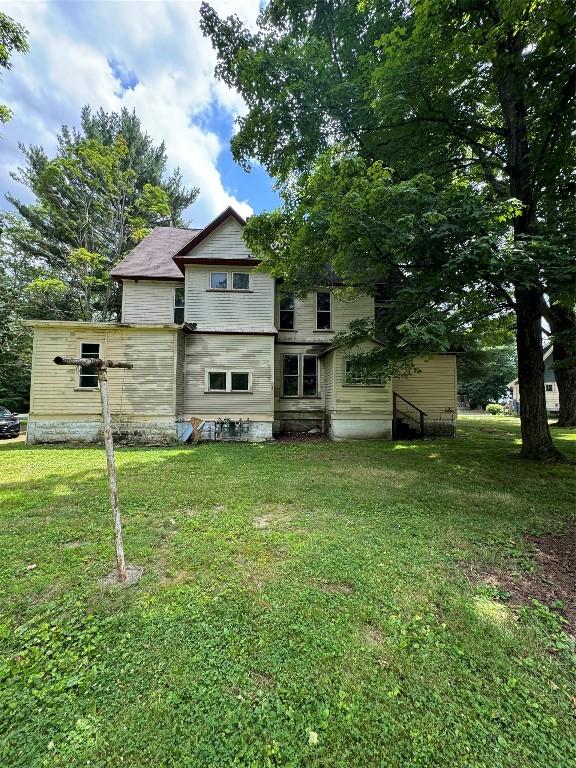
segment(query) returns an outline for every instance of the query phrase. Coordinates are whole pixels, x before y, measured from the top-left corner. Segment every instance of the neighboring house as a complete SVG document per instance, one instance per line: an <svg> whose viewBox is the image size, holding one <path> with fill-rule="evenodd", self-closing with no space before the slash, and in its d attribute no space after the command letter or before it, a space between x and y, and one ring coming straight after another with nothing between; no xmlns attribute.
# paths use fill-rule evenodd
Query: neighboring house
<svg viewBox="0 0 576 768"><path fill-rule="evenodd" d="M544 373L546 408L549 413L556 413L559 411L559 393L557 384L555 380L553 365L553 348L550 344L544 351L544 361L545 369ZM520 393L518 378L508 384L515 408L519 414Z"/></svg>
<svg viewBox="0 0 576 768"><path fill-rule="evenodd" d="M457 408L455 356L448 354L417 360L418 374L384 383L376 377L358 378L346 360L356 351L333 345L335 335L356 318L373 317L378 308L373 296L357 295L350 301L342 299L333 285L300 299L279 294L274 277L262 270L242 240L243 219L230 207L202 230L155 228L111 273L122 285L122 317L119 323L32 321L34 341L28 442L99 439L101 430L98 385L94 370L55 366L55 355L110 358L134 363L131 370L111 370L108 378L115 433L140 441L168 441L187 438L194 424L204 438L226 437L265 441L277 432L320 430L335 438L388 438L418 431L421 419L427 433L453 435Z"/></svg>

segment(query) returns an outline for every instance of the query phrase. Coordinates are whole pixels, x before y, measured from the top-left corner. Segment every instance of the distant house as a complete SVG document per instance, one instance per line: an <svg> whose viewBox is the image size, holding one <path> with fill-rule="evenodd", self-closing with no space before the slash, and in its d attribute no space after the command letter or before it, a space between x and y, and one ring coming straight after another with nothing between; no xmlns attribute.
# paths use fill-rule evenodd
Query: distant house
<svg viewBox="0 0 576 768"><path fill-rule="evenodd" d="M551 344L545 349L544 354L545 374L544 372L546 407L548 412L555 413L559 412L559 393L553 370L553 348ZM508 384L515 407L519 412L520 395L518 378Z"/></svg>
<svg viewBox="0 0 576 768"><path fill-rule="evenodd" d="M418 373L388 381L356 371L349 358L355 352L335 344L335 336L357 318L373 318L379 309L379 297L360 293L348 301L333 283L303 297L284 294L272 275L257 268L259 264L242 239L244 220L230 207L202 230L156 228L111 273L122 286L122 315L119 323L30 321L34 337L28 442L99 439L100 433L100 402L96 370L54 366L54 355L117 359L135 363L132 370L110 373L110 398L115 432L134 440L151 441L185 439L192 429L203 438L265 440L282 431L315 431L327 433L332 439L405 437L407 432L454 435L457 406L455 355L439 353L417 361Z"/></svg>

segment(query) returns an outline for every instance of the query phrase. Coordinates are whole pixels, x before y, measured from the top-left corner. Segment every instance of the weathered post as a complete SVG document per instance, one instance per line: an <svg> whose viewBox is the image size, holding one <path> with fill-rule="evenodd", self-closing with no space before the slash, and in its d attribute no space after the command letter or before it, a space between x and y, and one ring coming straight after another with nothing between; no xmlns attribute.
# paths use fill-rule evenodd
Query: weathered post
<svg viewBox="0 0 576 768"><path fill-rule="evenodd" d="M113 516L117 566L118 582L122 583L126 582L126 565L123 546L122 529L117 486L115 461L113 441L107 375L108 368L118 368L133 369L133 364L93 358L71 358L56 356L53 361L58 365L69 365L77 367L97 367L102 409L103 431L107 462L110 496Z"/></svg>

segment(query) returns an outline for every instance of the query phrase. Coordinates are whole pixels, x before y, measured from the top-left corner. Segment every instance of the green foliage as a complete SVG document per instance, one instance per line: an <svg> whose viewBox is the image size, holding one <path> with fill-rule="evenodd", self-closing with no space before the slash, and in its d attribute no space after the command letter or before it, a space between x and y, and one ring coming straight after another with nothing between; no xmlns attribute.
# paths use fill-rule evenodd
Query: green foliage
<svg viewBox="0 0 576 768"><path fill-rule="evenodd" d="M0 11L0 68L7 70L12 69L12 63L11 58L14 52L25 53L28 51L27 37L28 33L24 27L5 13ZM5 123L11 118L12 112L6 105L0 104L0 122Z"/></svg>
<svg viewBox="0 0 576 768"><path fill-rule="evenodd" d="M498 403L488 403L485 408L486 413L493 415L500 415L505 411L502 405Z"/></svg>
<svg viewBox="0 0 576 768"><path fill-rule="evenodd" d="M97 580L114 566L105 455L101 447L35 446L0 443L0 540L3 548L0 563L0 765L15 768L74 766L145 768L192 766L365 768L369 766L484 766L492 768L570 768L576 755L572 699L574 668L569 648L557 649L566 628L554 613L522 607L473 581L470 573L515 571L535 565L523 533L558 529L574 505L573 467L517 464L510 484L510 461L501 461L518 439L518 425L502 418L462 418L457 440L435 439L406 444L383 441L255 445L209 444L156 449L118 448L118 478L128 560L144 567L143 579L130 589L103 589ZM559 430L560 441L574 455L574 431Z"/></svg>
<svg viewBox="0 0 576 768"><path fill-rule="evenodd" d="M198 189L184 190L178 170L168 178L164 178L167 160L163 145L155 147L135 114L124 109L119 114L93 113L86 107L82 113L82 131L71 130L64 125L58 140L58 153L50 159L40 147L22 147L27 163L13 176L35 194L36 202L28 204L9 197L20 215L6 218L4 236L10 240L12 250L20 253L41 273L29 285L29 291L40 290L40 295L57 282L67 287L67 318L112 320L119 312L119 290L110 280L109 272L153 227L181 223L181 212L197 197Z"/></svg>
<svg viewBox="0 0 576 768"><path fill-rule="evenodd" d="M458 392L460 396L468 401L472 407L484 407L489 401L496 401L507 394L508 385L516 376L516 354L513 345L483 348L475 346L459 355L457 360L458 370Z"/></svg>

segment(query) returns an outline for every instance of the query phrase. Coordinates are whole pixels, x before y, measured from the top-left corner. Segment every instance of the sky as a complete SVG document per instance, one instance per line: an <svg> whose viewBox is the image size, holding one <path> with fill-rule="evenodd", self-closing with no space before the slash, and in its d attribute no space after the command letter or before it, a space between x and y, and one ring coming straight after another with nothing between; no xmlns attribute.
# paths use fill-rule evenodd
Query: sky
<svg viewBox="0 0 576 768"><path fill-rule="evenodd" d="M232 160L229 145L236 119L247 110L241 97L213 76L216 59L209 40L204 38L199 27L200 0L161 2L87 0L83 1L31 2L0 2L0 9L28 28L30 51L26 55L15 53L12 60L13 68L0 81L0 101L14 111L13 120L0 127L0 207L12 209L4 196L7 191L24 200L31 201L31 193L9 176L23 162L19 144L42 146L50 156L55 151L57 134L63 123L71 127L79 124L81 108L87 104L95 110L117 111L124 106L136 110L145 130L157 144L165 140L169 171L179 166L185 185L200 187L199 199L184 213L190 226L204 226L229 204L244 216L275 208L279 202L271 180L262 167L255 163L248 174ZM261 0L209 0L221 15L237 14L248 27L254 27Z"/></svg>

